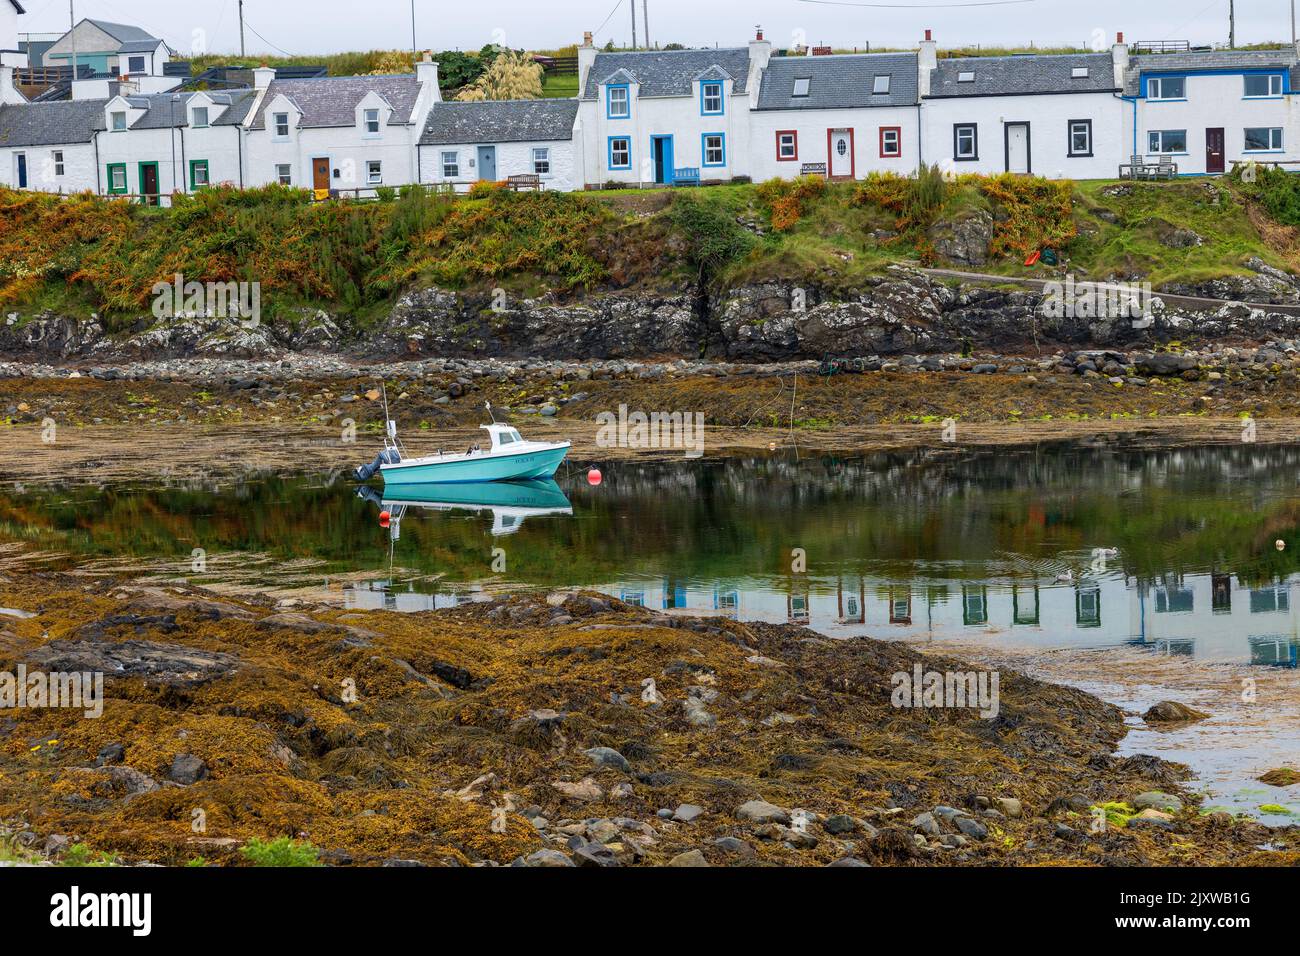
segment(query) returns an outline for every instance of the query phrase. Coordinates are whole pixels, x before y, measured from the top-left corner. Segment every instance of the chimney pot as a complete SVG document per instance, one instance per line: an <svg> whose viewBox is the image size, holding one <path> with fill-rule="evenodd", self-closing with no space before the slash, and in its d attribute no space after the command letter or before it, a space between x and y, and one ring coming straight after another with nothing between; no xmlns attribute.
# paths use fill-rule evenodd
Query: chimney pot
<svg viewBox="0 0 1300 956"><path fill-rule="evenodd" d="M761 26L758 26L756 34L756 40L760 41L764 40L764 35L763 30Z"/></svg>
<svg viewBox="0 0 1300 956"><path fill-rule="evenodd" d="M925 37L925 41L929 42L932 41L932 30L927 28L924 35Z"/></svg>
<svg viewBox="0 0 1300 956"><path fill-rule="evenodd" d="M584 31L584 39L583 46L589 47L593 45L593 33L590 31Z"/></svg>
<svg viewBox="0 0 1300 956"><path fill-rule="evenodd" d="M1116 42L1120 44L1124 43L1124 36L1123 32L1117 32L1116 37Z"/></svg>

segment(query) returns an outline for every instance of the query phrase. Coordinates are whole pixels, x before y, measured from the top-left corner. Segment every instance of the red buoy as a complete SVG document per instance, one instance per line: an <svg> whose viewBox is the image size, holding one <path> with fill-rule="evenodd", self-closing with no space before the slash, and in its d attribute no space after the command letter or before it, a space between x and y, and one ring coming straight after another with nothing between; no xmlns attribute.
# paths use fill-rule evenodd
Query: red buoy
<svg viewBox="0 0 1300 956"><path fill-rule="evenodd" d="M587 478L588 481L591 486L599 486L603 479L601 471L596 468L591 468L588 473Z"/></svg>
<svg viewBox="0 0 1300 956"><path fill-rule="evenodd" d="M390 512L386 511L382 511L379 515L379 525L383 528L387 528L390 526L391 516Z"/></svg>

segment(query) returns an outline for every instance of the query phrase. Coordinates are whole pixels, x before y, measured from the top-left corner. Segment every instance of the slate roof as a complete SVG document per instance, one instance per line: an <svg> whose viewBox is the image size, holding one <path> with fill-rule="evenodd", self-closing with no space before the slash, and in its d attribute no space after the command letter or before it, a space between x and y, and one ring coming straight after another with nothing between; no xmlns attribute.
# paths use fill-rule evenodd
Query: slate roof
<svg viewBox="0 0 1300 956"><path fill-rule="evenodd" d="M415 74L333 77L272 80L251 129L265 129L265 113L270 103L281 93L291 100L301 113L300 126L304 128L320 128L354 126L356 122L356 109L364 98L373 91L383 97L392 108L388 126L404 125L410 122L420 88Z"/></svg>
<svg viewBox="0 0 1300 956"><path fill-rule="evenodd" d="M421 145L441 145L570 140L578 108L577 99L540 99L530 100L463 102L439 102L434 105L420 141Z"/></svg>
<svg viewBox="0 0 1300 956"><path fill-rule="evenodd" d="M122 44L137 42L152 41L155 47L160 41L141 28L134 26L93 19L88 19L87 21Z"/></svg>
<svg viewBox="0 0 1300 956"><path fill-rule="evenodd" d="M918 101L917 55L913 53L890 53L886 54L852 54L821 56L772 57L761 81L757 109L764 110L857 108L915 105ZM889 75L891 79L888 94L872 94L876 75ZM810 78L809 93L804 97L793 97L795 79Z"/></svg>
<svg viewBox="0 0 1300 956"><path fill-rule="evenodd" d="M640 86L640 96L645 97L689 96L694 94L693 84L697 78L711 67L718 66L732 79L734 93L746 92L749 66L749 51L747 47L691 50L598 53L588 76L582 99L591 100L597 98L598 86L620 70L626 71Z"/></svg>
<svg viewBox="0 0 1300 956"><path fill-rule="evenodd" d="M133 41L123 43L118 50L119 53L148 53L152 52L162 45L162 41L156 38L152 38L147 40Z"/></svg>
<svg viewBox="0 0 1300 956"><path fill-rule="evenodd" d="M104 111L107 99L60 101L0 106L0 146L25 147L85 143L90 143L96 130L104 130Z"/></svg>
<svg viewBox="0 0 1300 956"><path fill-rule="evenodd" d="M1296 70L1297 56L1293 50L1279 49L1275 50L1218 50L1163 54L1141 54L1132 56L1125 77L1125 95L1137 96L1140 88L1140 76L1144 73L1174 72L1204 70L1231 72L1235 70L1275 68L1281 70ZM1293 89L1295 76L1293 72Z"/></svg>
<svg viewBox="0 0 1300 956"><path fill-rule="evenodd" d="M133 95L127 99L134 105L149 110L132 125L130 129L162 129L188 126L188 101L196 94L191 92L180 94L173 111L170 93L146 95ZM210 124L214 127L233 126L243 121L255 99L255 90L231 90L205 94L216 104L230 106Z"/></svg>
<svg viewBox="0 0 1300 956"><path fill-rule="evenodd" d="M932 71L930 97L947 97L1087 92L1096 93L1116 91L1112 58L1109 52L1101 53L1050 55L1016 55L989 57L949 57L940 59L936 69ZM974 82L958 82L959 73L975 72ZM1088 68L1088 77L1076 78L1071 75L1075 68Z"/></svg>

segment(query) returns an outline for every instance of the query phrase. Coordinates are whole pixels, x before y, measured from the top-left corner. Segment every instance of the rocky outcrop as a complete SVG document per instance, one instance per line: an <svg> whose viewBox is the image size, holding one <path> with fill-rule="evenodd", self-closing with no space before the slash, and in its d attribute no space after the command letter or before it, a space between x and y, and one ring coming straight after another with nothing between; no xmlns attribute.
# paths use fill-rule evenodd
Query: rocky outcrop
<svg viewBox="0 0 1300 956"><path fill-rule="evenodd" d="M709 293L689 286L657 291L616 291L568 297L517 298L502 293L466 294L433 287L406 293L377 327L362 330L324 312L304 310L269 322L245 325L202 318L140 322L131 331L109 334L98 320L81 323L55 316L11 317L0 328L0 354L26 359L107 361L134 358L284 358L296 352L322 352L365 357L566 360L698 358L744 362L783 362L824 357L926 355L983 351L1030 353L1053 349L1152 349L1172 341L1194 346L1218 342L1255 342L1300 336L1300 317L1267 305L1300 306L1300 281L1260 260L1250 260L1251 275L1213 279L1195 286L1170 286L1150 301L1149 315L1114 317L1114 309L1056 309L1044 292L958 283L897 265L848 289L837 283L764 281ZM1166 302L1174 296L1221 300L1222 304L1193 309Z"/></svg>

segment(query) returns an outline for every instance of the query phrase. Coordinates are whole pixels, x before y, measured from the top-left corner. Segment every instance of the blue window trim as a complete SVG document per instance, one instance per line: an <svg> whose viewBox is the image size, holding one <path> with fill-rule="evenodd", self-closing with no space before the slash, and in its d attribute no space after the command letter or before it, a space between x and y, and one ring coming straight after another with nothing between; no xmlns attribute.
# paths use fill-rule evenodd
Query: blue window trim
<svg viewBox="0 0 1300 956"><path fill-rule="evenodd" d="M701 134L701 167L722 167L727 165L727 156L726 135L722 132L710 132ZM709 163L707 160L707 139L714 136L719 137L721 141L723 157L721 162L717 163Z"/></svg>
<svg viewBox="0 0 1300 956"><path fill-rule="evenodd" d="M613 120L626 119L630 119L631 115L631 105L630 84L611 84L606 87L606 95L607 119ZM617 115L612 113L612 91L615 89L622 89L627 92L627 97L626 101L627 111L625 114Z"/></svg>
<svg viewBox="0 0 1300 956"><path fill-rule="evenodd" d="M1139 98L1147 102L1155 103L1162 102L1185 102L1187 98L1175 99L1151 99L1148 94L1148 80L1152 78L1184 78L1195 76L1242 77L1244 90L1244 77L1248 75L1280 75L1282 79L1282 97L1290 95L1294 92L1291 88L1288 71L1265 67L1236 69L1171 71L1158 71L1142 74L1140 78ZM1275 99L1280 97L1274 95L1255 97L1242 97L1246 99Z"/></svg>
<svg viewBox="0 0 1300 956"><path fill-rule="evenodd" d="M700 115L705 116L720 116L725 114L725 86L723 82L719 81L701 81L699 85L700 87ZM717 111L710 111L705 108L705 91L706 87L717 87L720 107Z"/></svg>
<svg viewBox="0 0 1300 956"><path fill-rule="evenodd" d="M608 136L607 147L607 167L611 170L630 170L632 167L632 152L631 148L632 142L631 137L627 135ZM628 145L628 164L616 166L613 162L613 143L617 140L625 141Z"/></svg>

